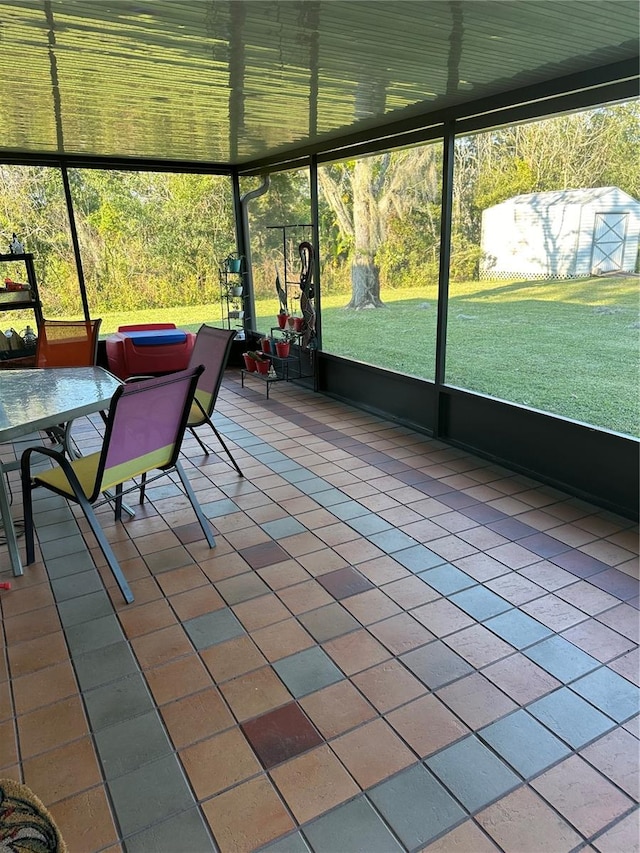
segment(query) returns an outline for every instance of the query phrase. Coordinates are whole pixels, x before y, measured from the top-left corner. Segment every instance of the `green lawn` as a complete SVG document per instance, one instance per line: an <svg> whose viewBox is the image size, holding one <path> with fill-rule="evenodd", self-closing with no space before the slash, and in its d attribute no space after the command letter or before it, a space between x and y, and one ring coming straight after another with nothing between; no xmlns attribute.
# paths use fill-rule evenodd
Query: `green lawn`
<svg viewBox="0 0 640 853"><path fill-rule="evenodd" d="M448 320L447 383L631 435L640 436L640 372L638 276L542 282L468 282L451 284ZM355 311L343 309L349 296L341 294L322 297L323 350L425 379L433 379L436 323L436 288L385 291L382 295L386 308L378 310ZM104 315L101 333L113 332L119 325L136 321L151 322L169 318L183 328L196 329L203 321L221 326L221 311L217 303L195 307L144 312L144 318L134 314ZM257 328L264 333L276 323L277 299L273 296L256 303Z"/></svg>

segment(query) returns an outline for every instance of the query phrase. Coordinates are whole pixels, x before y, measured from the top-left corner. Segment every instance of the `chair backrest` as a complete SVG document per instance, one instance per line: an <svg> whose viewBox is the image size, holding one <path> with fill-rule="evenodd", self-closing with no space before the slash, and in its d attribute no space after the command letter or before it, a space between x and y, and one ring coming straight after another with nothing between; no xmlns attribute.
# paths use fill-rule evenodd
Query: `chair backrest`
<svg viewBox="0 0 640 853"><path fill-rule="evenodd" d="M72 321L62 320L45 320L39 325L36 352L36 368L58 367L91 366L96 365L99 328L101 324L101 319Z"/></svg>
<svg viewBox="0 0 640 853"><path fill-rule="evenodd" d="M232 342L238 331L202 325L197 333L195 343L190 357L189 366L203 365L204 371L199 379L195 397L209 417L214 408L230 352Z"/></svg>
<svg viewBox="0 0 640 853"><path fill-rule="evenodd" d="M156 377L124 385L117 389L111 401L96 479L90 501L95 500L101 492L145 472L157 469L164 470L173 466L178 456L197 382L203 368L200 366L160 377Z"/></svg>

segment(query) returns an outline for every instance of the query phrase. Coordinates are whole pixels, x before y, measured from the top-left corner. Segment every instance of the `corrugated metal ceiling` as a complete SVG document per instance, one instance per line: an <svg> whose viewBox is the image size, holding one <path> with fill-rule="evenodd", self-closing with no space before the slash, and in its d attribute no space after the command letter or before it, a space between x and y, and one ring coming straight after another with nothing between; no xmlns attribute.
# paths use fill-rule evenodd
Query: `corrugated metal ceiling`
<svg viewBox="0 0 640 853"><path fill-rule="evenodd" d="M319 0L279 2L268 0L196 0L192 2L111 2L88 0L0 2L0 69L2 129L1 151L241 164L386 123L410 114L423 113L629 59L637 55L639 15L637 0Z"/></svg>

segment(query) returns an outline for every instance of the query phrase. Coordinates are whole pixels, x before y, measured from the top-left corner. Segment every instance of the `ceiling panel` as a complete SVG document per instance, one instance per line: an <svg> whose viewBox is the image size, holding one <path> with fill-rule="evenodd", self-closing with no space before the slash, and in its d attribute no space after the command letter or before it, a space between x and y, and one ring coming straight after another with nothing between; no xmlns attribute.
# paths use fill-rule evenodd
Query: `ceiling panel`
<svg viewBox="0 0 640 853"><path fill-rule="evenodd" d="M88 0L0 3L0 75L3 136L0 149L15 152L141 158L240 164L386 123L409 114L425 113L637 56L638 4L635 0L348 0L273 1L269 0L199 0L195 2L111 2Z"/></svg>

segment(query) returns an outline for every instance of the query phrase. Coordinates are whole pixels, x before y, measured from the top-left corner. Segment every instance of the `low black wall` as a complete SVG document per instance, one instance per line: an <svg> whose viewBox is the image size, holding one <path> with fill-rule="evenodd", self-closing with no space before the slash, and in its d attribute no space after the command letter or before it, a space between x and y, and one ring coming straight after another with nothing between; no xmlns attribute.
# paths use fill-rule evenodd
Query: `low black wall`
<svg viewBox="0 0 640 853"><path fill-rule="evenodd" d="M640 441L625 436L455 388L437 387L432 383L403 376L318 352L318 390L374 413L379 414L487 458L630 518L637 519L640 488Z"/></svg>

